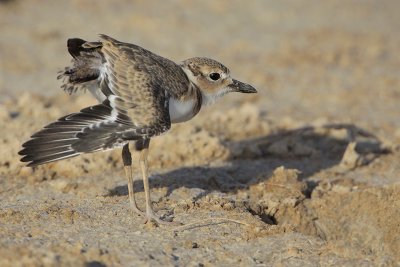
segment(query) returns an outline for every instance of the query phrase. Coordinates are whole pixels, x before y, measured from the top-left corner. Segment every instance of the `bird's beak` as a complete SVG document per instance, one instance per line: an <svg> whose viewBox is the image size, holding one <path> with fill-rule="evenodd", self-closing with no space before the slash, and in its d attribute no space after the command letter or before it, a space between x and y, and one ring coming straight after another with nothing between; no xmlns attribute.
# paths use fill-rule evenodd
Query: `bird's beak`
<svg viewBox="0 0 400 267"><path fill-rule="evenodd" d="M257 91L255 88L248 84L241 82L237 80L233 79L232 81L234 82L228 86L233 92L250 93L257 93Z"/></svg>

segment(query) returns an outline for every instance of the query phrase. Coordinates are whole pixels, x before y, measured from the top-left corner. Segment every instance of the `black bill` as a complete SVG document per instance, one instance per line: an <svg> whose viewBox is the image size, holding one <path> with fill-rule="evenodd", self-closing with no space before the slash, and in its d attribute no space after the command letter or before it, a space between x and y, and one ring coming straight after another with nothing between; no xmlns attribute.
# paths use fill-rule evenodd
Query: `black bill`
<svg viewBox="0 0 400 267"><path fill-rule="evenodd" d="M255 88L248 84L241 82L237 80L233 79L233 83L229 85L233 92L250 93L257 93L257 91Z"/></svg>

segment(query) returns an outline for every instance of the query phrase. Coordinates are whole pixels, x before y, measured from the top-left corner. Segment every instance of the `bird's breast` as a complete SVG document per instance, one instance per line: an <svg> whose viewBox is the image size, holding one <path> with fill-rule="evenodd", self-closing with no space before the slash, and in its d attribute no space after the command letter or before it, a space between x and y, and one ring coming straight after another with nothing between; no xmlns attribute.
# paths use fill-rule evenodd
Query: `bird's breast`
<svg viewBox="0 0 400 267"><path fill-rule="evenodd" d="M169 101L169 111L171 122L172 123L178 123L183 122L189 120L196 115L195 109L196 103L196 101L194 100L180 101L172 97L171 97Z"/></svg>

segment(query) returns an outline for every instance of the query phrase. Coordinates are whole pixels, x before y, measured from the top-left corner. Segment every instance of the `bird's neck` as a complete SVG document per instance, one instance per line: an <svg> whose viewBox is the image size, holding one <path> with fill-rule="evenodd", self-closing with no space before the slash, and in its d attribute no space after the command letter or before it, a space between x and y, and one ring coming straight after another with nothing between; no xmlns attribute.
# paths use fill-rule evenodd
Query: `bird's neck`
<svg viewBox="0 0 400 267"><path fill-rule="evenodd" d="M210 105L217 101L220 98L226 94L229 93L230 89L227 87L226 87L214 93L209 93L201 92L202 96L202 105Z"/></svg>
<svg viewBox="0 0 400 267"><path fill-rule="evenodd" d="M189 89L188 91L190 95L190 99L195 102L194 103L193 112L193 116L197 115L201 108L203 103L203 96L201 91L198 86L191 82L190 81Z"/></svg>

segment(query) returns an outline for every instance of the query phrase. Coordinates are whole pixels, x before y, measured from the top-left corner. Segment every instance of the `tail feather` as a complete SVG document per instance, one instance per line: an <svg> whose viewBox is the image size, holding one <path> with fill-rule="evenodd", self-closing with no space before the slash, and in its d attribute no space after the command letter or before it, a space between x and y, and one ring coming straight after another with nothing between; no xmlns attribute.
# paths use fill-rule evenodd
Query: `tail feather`
<svg viewBox="0 0 400 267"><path fill-rule="evenodd" d="M98 81L97 81L101 74L100 68L101 69L103 58L101 51L102 43L100 42L87 42L84 40L77 38L68 39L67 44L68 50L73 58L72 62L72 66L69 66L59 73L58 79L62 79L63 83L62 88L67 92L71 94L81 89L87 89L96 91L98 87Z"/></svg>
<svg viewBox="0 0 400 267"><path fill-rule="evenodd" d="M115 110L110 107L107 101L102 104L83 109L79 112L61 118L57 121L46 126L40 131L32 135L31 139L23 144L23 148L19 153L22 157L21 162L29 162L28 166L34 166L46 163L76 156L84 153L88 153L112 148L123 145L127 142L123 137L123 133L132 129L133 125L126 121L122 121L114 114Z"/></svg>

